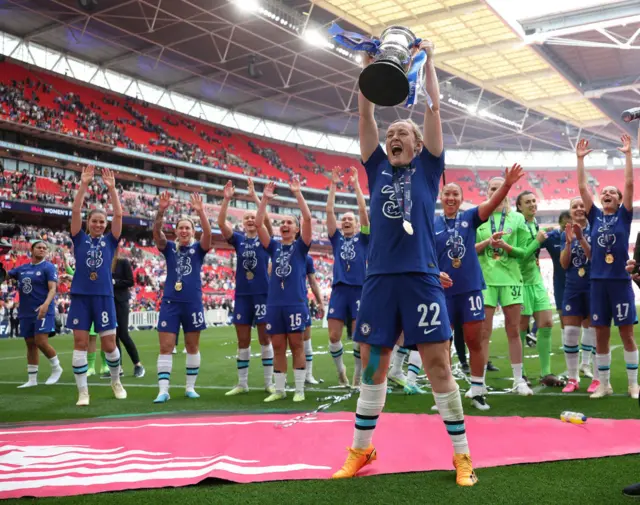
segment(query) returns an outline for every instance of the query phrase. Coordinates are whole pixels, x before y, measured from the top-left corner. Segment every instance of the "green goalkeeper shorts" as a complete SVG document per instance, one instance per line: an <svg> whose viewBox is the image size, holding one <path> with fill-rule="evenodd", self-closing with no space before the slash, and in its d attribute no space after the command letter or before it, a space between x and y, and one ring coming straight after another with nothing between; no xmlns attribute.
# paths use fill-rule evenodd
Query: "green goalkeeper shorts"
<svg viewBox="0 0 640 505"><path fill-rule="evenodd" d="M544 284L540 283L541 284L529 285L524 285L524 297L523 308L521 315L526 316L530 316L538 312L546 310L552 310L552 306L550 302L549 296Z"/></svg>
<svg viewBox="0 0 640 505"><path fill-rule="evenodd" d="M494 307L500 306L505 307L516 304L523 304L523 285L514 285L512 286L489 286L483 291L484 303L485 306Z"/></svg>

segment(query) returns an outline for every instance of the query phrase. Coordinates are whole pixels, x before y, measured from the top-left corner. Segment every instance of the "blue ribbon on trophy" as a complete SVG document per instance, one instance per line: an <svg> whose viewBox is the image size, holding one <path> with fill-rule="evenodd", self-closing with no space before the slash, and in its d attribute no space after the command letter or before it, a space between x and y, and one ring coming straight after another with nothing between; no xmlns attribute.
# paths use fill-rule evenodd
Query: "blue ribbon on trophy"
<svg viewBox="0 0 640 505"><path fill-rule="evenodd" d="M425 66L428 58L424 51L420 51L411 59L411 49L419 46L422 40L418 38L407 28L400 26L391 26L383 31L380 38L374 38L354 32L347 32L334 23L328 31L335 43L352 51L364 51L375 57L375 61L363 70L359 78L360 89L365 97L374 104L385 106L393 106L398 105L404 101L407 108L414 105L420 93L426 94L428 104L431 108L432 101L424 89L425 79Z"/></svg>

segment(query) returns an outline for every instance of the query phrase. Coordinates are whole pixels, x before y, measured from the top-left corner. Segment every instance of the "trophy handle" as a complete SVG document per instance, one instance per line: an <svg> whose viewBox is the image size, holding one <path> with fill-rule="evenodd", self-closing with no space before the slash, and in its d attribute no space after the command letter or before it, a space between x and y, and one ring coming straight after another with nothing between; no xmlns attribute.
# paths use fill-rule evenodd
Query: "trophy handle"
<svg viewBox="0 0 640 505"><path fill-rule="evenodd" d="M398 66L392 62L381 60L368 65L361 73L359 77L359 87L364 96L371 102L377 105L384 106L395 106L405 101L409 93L409 83L405 72Z"/></svg>

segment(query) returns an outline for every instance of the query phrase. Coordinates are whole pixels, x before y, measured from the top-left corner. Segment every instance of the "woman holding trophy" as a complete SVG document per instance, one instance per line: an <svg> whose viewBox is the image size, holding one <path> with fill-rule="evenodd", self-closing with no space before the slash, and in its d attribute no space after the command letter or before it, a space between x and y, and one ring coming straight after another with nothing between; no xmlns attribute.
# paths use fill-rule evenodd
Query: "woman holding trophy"
<svg viewBox="0 0 640 505"><path fill-rule="evenodd" d="M444 165L443 135L439 110L439 87L433 59L434 47L430 41L419 41L407 28L391 27L383 32L380 43L360 47L375 54L373 59L369 53L364 55L365 69L360 77L359 110L359 136L362 160L366 170L371 197L370 210L371 229L367 278L364 282L354 341L360 344L363 371L356 413L354 436L346 462L333 478L351 478L363 467L376 459L376 451L371 442L377 420L383 409L387 392L387 375L392 349L400 334L404 331L404 345L418 349L433 389L434 398L454 447L454 461L459 486L472 486L477 482L469 453L460 394L449 365L449 340L451 335L444 291L440 283L434 231L435 206ZM365 83L367 76L377 75L382 86L377 91L392 88L398 83L397 69L405 60L408 64L409 82L404 84L412 103L423 78L429 99L422 129L410 119L394 121L386 131L386 154L380 145L373 102L382 103Z"/></svg>

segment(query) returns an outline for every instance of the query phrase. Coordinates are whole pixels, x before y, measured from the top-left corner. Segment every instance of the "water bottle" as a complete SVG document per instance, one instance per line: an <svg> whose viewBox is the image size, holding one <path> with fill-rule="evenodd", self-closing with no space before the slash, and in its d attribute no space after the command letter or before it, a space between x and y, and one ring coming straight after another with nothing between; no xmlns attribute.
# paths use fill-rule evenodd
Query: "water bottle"
<svg viewBox="0 0 640 505"><path fill-rule="evenodd" d="M587 421L587 417L584 414L576 412L564 411L560 417L562 422L565 422L573 424L583 424Z"/></svg>

